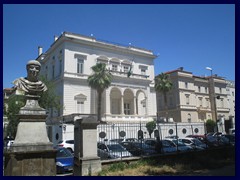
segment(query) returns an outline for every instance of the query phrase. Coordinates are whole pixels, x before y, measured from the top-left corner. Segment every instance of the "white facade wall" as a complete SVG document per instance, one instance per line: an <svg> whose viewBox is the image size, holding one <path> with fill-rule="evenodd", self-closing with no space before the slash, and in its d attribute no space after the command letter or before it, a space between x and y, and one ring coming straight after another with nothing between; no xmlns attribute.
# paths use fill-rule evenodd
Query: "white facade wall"
<svg viewBox="0 0 240 180"><path fill-rule="evenodd" d="M153 61L155 57L151 51L130 47L126 47L97 41L95 38L64 32L51 46L46 52L38 57L38 59L42 65L42 74L55 83L56 92L61 98L60 103L65 107L60 113L54 113L50 116L57 116L61 117L67 115L78 113L83 114L95 114L97 111L97 95L94 89L88 86L87 79L92 73L91 67L95 65L102 59L106 63L109 70L112 70L112 64L117 64L117 71L112 71L113 79L111 86L103 93L102 102L102 118L106 121L137 121L141 119L146 120L153 120L154 116L156 116L156 94L153 89L154 85L154 65ZM111 110L114 105L111 98L111 90L114 86L119 89L121 93L120 102L117 108L117 112L122 113L113 116ZM78 58L83 59L83 73L77 73ZM132 76L128 78L127 73L123 73L124 69L124 66L132 66ZM136 108L140 105L142 105L144 99L146 99L146 113L142 113L141 106L137 111ZM125 103L129 103L130 107L130 114L124 114ZM139 91L144 92L144 98L138 94ZM79 105L83 111L79 112ZM141 68L146 72L142 72Z"/></svg>

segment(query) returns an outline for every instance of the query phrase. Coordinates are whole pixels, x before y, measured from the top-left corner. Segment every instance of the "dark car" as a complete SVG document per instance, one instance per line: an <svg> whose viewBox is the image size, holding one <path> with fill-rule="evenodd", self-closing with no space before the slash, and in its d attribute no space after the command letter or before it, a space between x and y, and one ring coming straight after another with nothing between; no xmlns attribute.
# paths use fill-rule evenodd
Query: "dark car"
<svg viewBox="0 0 240 180"><path fill-rule="evenodd" d="M224 134L226 135L222 135L222 137L225 137L227 141L227 143L233 146L235 146L235 135L229 134Z"/></svg>
<svg viewBox="0 0 240 180"><path fill-rule="evenodd" d="M70 151L66 148L62 147L58 147L57 149L56 160L56 165L57 173L61 173L72 172L73 170L73 163L74 157Z"/></svg>
<svg viewBox="0 0 240 180"><path fill-rule="evenodd" d="M155 154L157 153L154 148L142 142L121 142L120 144L124 147L134 156L148 155Z"/></svg>

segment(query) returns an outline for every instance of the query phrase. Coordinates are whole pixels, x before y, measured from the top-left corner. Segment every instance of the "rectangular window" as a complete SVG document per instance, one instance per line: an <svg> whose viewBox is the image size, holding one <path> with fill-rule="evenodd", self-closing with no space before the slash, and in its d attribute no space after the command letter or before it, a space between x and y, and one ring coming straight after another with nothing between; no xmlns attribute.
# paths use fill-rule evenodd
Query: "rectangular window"
<svg viewBox="0 0 240 180"><path fill-rule="evenodd" d="M126 74L129 70L129 66L124 66L123 69L124 67L124 71Z"/></svg>
<svg viewBox="0 0 240 180"><path fill-rule="evenodd" d="M201 88L202 87L198 86L198 92L201 92Z"/></svg>
<svg viewBox="0 0 240 180"><path fill-rule="evenodd" d="M206 106L208 109L209 105L209 99L206 99Z"/></svg>
<svg viewBox="0 0 240 180"><path fill-rule="evenodd" d="M141 69L141 75L146 75L146 69Z"/></svg>
<svg viewBox="0 0 240 180"><path fill-rule="evenodd" d="M124 114L126 115L130 115L130 104L128 103L124 103Z"/></svg>
<svg viewBox="0 0 240 180"><path fill-rule="evenodd" d="M77 101L77 113L84 113L84 102L82 101Z"/></svg>
<svg viewBox="0 0 240 180"><path fill-rule="evenodd" d="M208 93L208 89L209 88L205 87L205 93Z"/></svg>
<svg viewBox="0 0 240 180"><path fill-rule="evenodd" d="M188 89L188 82L185 82L185 89Z"/></svg>
<svg viewBox="0 0 240 180"><path fill-rule="evenodd" d="M77 59L77 73L83 74L84 62L84 60L82 59Z"/></svg>
<svg viewBox="0 0 240 180"><path fill-rule="evenodd" d="M202 107L202 97L199 97L199 106Z"/></svg>
<svg viewBox="0 0 240 180"><path fill-rule="evenodd" d="M189 105L190 104L190 100L189 96L191 96L187 94L186 96L185 94L186 98L186 104Z"/></svg>
<svg viewBox="0 0 240 180"><path fill-rule="evenodd" d="M222 88L219 88L219 92L221 95L222 91Z"/></svg>
<svg viewBox="0 0 240 180"><path fill-rule="evenodd" d="M114 64L112 64L112 71L118 71L118 65Z"/></svg>

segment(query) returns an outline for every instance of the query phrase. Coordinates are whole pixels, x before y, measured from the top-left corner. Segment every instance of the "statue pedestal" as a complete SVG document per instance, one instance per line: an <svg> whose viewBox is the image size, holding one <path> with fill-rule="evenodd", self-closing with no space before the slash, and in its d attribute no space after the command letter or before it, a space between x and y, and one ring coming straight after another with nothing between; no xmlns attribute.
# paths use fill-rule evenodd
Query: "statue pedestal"
<svg viewBox="0 0 240 180"><path fill-rule="evenodd" d="M29 151L9 152L5 153L4 176L56 176L56 163L55 165L56 150L52 150L38 151L34 150L36 151Z"/></svg>
<svg viewBox="0 0 240 180"><path fill-rule="evenodd" d="M32 99L28 99L26 105L20 109L19 113L20 123L19 121L16 137L9 151L5 153L5 166L4 175L9 176L56 176L56 167L55 160L57 151L53 149L53 145L48 139L45 121L47 116L46 111L39 106L37 100Z"/></svg>
<svg viewBox="0 0 240 180"><path fill-rule="evenodd" d="M93 173L101 171L101 164L100 157L97 156L97 125L99 124L96 119L96 118L89 116L89 117L76 120L75 122L74 131L74 176L87 176L92 174Z"/></svg>

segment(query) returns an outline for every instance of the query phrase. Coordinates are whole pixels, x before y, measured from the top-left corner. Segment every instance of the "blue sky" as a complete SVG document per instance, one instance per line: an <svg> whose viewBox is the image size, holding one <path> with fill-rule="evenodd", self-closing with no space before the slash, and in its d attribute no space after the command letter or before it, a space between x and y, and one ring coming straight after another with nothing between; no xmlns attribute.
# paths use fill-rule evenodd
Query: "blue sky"
<svg viewBox="0 0 240 180"><path fill-rule="evenodd" d="M44 53L54 41L54 35L58 36L65 31L85 35L89 35L93 34L95 38L117 43L128 45L130 43L134 46L151 50L158 56L154 61L155 67L155 74L172 70L182 67L187 71L199 76L204 75L210 75L209 71L204 68L208 66L213 69L213 74L217 74L230 80L235 80L235 4L181 4L177 5L171 4L149 4L119 5L115 4L111 5L63 4L46 4L36 5L21 4L17 5L5 4L3 7L3 88L13 87L12 81L17 78L26 76L26 71L25 67L27 62L32 59L36 59L38 52L38 46L42 46Z"/></svg>

